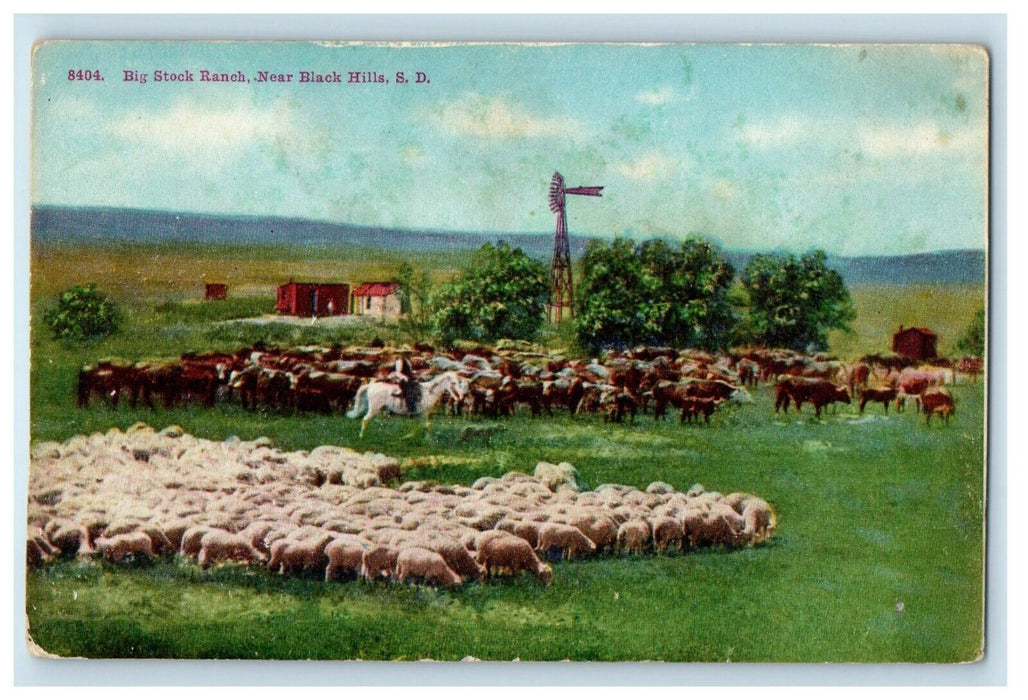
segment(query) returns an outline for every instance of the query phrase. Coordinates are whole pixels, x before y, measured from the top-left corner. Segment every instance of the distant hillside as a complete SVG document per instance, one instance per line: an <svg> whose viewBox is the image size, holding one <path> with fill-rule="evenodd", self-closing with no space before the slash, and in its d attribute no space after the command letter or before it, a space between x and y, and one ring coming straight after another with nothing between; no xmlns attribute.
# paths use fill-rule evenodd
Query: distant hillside
<svg viewBox="0 0 1028 700"><path fill-rule="evenodd" d="M128 209L43 207L32 210L32 235L35 242L99 242L103 241L146 242L166 241L221 244L339 246L428 253L476 249L484 243L502 240L520 247L533 257L547 261L552 254L552 235L546 234L500 233L494 232L486 234L382 228L278 217L221 216ZM983 284L985 279L985 252L980 250L954 250L903 256L829 257L829 265L840 272L847 284ZM728 251L726 255L738 271L743 269L751 254ZM571 256L580 257L585 250L586 238L570 236Z"/></svg>

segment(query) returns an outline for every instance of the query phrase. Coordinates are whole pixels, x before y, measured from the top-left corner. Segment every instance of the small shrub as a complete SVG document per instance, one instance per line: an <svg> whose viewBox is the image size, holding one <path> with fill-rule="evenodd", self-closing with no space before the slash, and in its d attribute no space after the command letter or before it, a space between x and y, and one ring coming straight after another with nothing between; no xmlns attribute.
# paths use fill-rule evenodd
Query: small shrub
<svg viewBox="0 0 1028 700"><path fill-rule="evenodd" d="M97 339L115 333L119 328L121 317L116 305L105 292L98 290L95 284L88 284L73 287L63 292L57 302L44 313L44 320L56 339L71 342L82 342Z"/></svg>

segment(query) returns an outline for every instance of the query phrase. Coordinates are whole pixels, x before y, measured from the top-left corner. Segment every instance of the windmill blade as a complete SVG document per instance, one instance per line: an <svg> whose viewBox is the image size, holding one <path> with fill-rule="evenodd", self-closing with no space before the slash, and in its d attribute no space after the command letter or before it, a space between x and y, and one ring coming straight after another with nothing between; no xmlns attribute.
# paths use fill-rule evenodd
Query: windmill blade
<svg viewBox="0 0 1028 700"><path fill-rule="evenodd" d="M598 197L602 195L601 191L605 188L602 186L597 187L586 187L564 188L564 193L567 194L594 196Z"/></svg>
<svg viewBox="0 0 1028 700"><path fill-rule="evenodd" d="M564 180L559 172L554 172L549 187L549 204L551 211L555 213L563 209L564 205Z"/></svg>

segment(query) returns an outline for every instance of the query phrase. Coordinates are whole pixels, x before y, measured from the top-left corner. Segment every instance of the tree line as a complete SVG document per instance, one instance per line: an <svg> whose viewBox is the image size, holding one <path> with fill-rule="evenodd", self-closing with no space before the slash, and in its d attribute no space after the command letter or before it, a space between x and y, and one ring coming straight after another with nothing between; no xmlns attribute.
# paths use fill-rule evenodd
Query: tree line
<svg viewBox="0 0 1028 700"><path fill-rule="evenodd" d="M848 330L856 312L841 276L827 266L825 252L817 251L797 257L788 253L755 254L740 275L715 244L702 238L692 237L676 244L661 239L636 242L625 239L589 242L580 265L581 274L575 286L575 314L571 322L580 345L590 351L630 347L641 344L721 350L734 345L752 345L809 350L825 350L830 329ZM407 263L399 271L405 330L416 340L431 336L445 342L461 339L490 343L502 338L531 340L537 336L545 320L550 285L548 268L516 247L502 243L484 245L452 280L433 292L426 276Z"/></svg>

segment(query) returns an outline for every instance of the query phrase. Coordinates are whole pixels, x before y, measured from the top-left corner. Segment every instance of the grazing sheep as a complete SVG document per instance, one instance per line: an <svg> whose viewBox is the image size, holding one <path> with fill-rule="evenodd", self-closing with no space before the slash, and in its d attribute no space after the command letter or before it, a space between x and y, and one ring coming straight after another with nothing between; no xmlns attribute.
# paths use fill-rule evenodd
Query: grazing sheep
<svg viewBox="0 0 1028 700"><path fill-rule="evenodd" d="M202 536L198 558L198 562L201 568L206 568L211 564L218 561L233 561L251 564L259 564L265 561L266 557L254 548L247 539L240 535L218 530L210 530Z"/></svg>
<svg viewBox="0 0 1028 700"><path fill-rule="evenodd" d="M611 517L604 516L597 517L585 517L574 520L568 524L578 528L589 540L595 544L597 551L606 551L614 548L617 541L618 526Z"/></svg>
<svg viewBox="0 0 1028 700"><path fill-rule="evenodd" d="M546 553L553 549L561 549L563 559L570 559L579 554L596 550L596 545L577 528L572 526L558 523L543 523L539 528L539 537L536 550Z"/></svg>
<svg viewBox="0 0 1028 700"><path fill-rule="evenodd" d="M752 495L746 502L742 515L744 523L743 537L751 543L764 541L772 535L777 525L775 516L769 505L764 500Z"/></svg>
<svg viewBox="0 0 1028 700"><path fill-rule="evenodd" d="M483 580L486 575L486 568L478 563L465 546L458 541L445 537L435 537L424 547L435 552L443 558L449 568L455 572L463 579Z"/></svg>
<svg viewBox="0 0 1028 700"><path fill-rule="evenodd" d="M194 557L198 557L201 547L201 541L203 536L215 528L205 526L194 526L186 530L183 534L180 547L180 553L185 556Z"/></svg>
<svg viewBox="0 0 1028 700"><path fill-rule="evenodd" d="M365 553L369 550L370 546L367 542L358 537L351 535L345 535L334 538L326 545L324 551L328 561L325 571L325 582L331 581L341 573L351 573L358 577L362 572L363 562Z"/></svg>
<svg viewBox="0 0 1028 700"><path fill-rule="evenodd" d="M333 538L329 533L319 538L310 538L301 540L290 538L286 538L276 541L271 547L271 556L268 562L268 569L273 572L277 571L281 574L291 573L322 572L327 568L328 560L326 553L326 547Z"/></svg>
<svg viewBox="0 0 1028 700"><path fill-rule="evenodd" d="M135 560L142 558L151 559L155 556L153 551L151 537L144 532L129 532L116 535L109 538L99 537L96 542L96 550L110 562L121 562L130 556Z"/></svg>
<svg viewBox="0 0 1028 700"><path fill-rule="evenodd" d="M27 536L27 554L26 564L29 569L37 568L51 559L59 551L49 543L40 530L35 533Z"/></svg>
<svg viewBox="0 0 1028 700"><path fill-rule="evenodd" d="M671 548L680 549L684 536L684 529L681 520L671 517L659 517L653 519L651 523L653 534L654 549L658 552L664 552Z"/></svg>
<svg viewBox="0 0 1028 700"><path fill-rule="evenodd" d="M43 532L51 544L59 550L63 556L85 555L92 553L93 549L90 545L88 532L85 527L73 521L59 518L48 521L44 527Z"/></svg>
<svg viewBox="0 0 1028 700"><path fill-rule="evenodd" d="M560 486L567 486L577 492L582 489L581 478L578 472L570 463L564 462L553 464L546 462L539 462L534 471L534 477L543 483L552 491L556 492Z"/></svg>
<svg viewBox="0 0 1028 700"><path fill-rule="evenodd" d="M538 558L530 545L522 539L508 535L493 537L485 541L479 552L479 562L483 564L490 574L504 572L514 575L522 571L528 571L536 575L541 584L547 587L552 581L553 569Z"/></svg>
<svg viewBox="0 0 1028 700"><path fill-rule="evenodd" d="M442 556L433 551L418 547L409 547L400 551L397 557L395 581L403 583L410 579L417 579L427 584L449 587L461 585L462 579L458 574L448 567Z"/></svg>
<svg viewBox="0 0 1028 700"><path fill-rule="evenodd" d="M726 504L719 502L713 505L709 511L694 510L690 509L683 519L683 528L691 549L702 546L725 545L736 545L741 543L745 524L741 516Z"/></svg>
<svg viewBox="0 0 1028 700"><path fill-rule="evenodd" d="M363 552L361 564L361 576L367 581L373 581L379 578L392 579L396 570L398 552L395 548L388 546L375 546Z"/></svg>
<svg viewBox="0 0 1028 700"><path fill-rule="evenodd" d="M254 521L238 532L239 535L252 545L253 548L265 555L270 555L270 547L266 541L266 537L277 528L277 523L273 521Z"/></svg>
<svg viewBox="0 0 1028 700"><path fill-rule="evenodd" d="M512 534L524 540L534 549L536 549L539 541L539 524L534 522L527 522L521 522L516 525Z"/></svg>
<svg viewBox="0 0 1028 700"><path fill-rule="evenodd" d="M640 519L635 519L624 522L619 526L616 539L618 548L625 552L643 553L649 545L651 540L651 527L647 521Z"/></svg>
<svg viewBox="0 0 1028 700"><path fill-rule="evenodd" d="M180 550L183 537L186 531L195 524L190 521L182 519L178 519L170 522L166 522L161 526L164 536L171 545L173 552Z"/></svg>
<svg viewBox="0 0 1028 700"><path fill-rule="evenodd" d="M156 556L161 556L172 555L179 550L170 540L159 526L149 523L145 523L139 527L139 531L144 533L150 538L153 551Z"/></svg>

